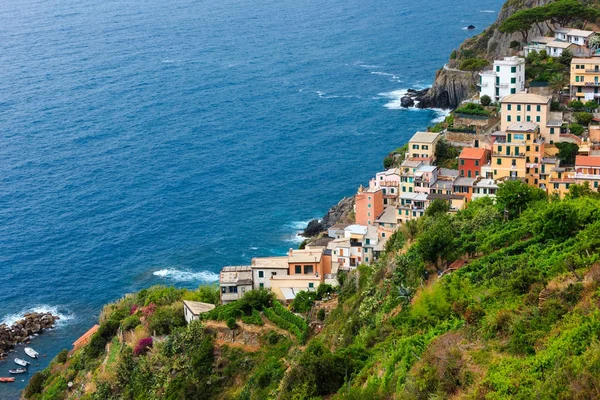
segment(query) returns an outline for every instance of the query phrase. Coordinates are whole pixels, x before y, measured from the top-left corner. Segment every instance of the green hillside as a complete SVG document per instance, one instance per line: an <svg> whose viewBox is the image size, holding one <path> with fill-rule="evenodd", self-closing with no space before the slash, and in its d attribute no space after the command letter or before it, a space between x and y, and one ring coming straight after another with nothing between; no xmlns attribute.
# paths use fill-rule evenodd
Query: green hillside
<svg viewBox="0 0 600 400"><path fill-rule="evenodd" d="M194 291L157 287L126 297L103 311L100 328L89 345L68 357L63 352L44 373L35 374L24 395L32 399L84 398L89 399L248 399L373 398L406 399L461 398L473 399L600 398L600 194L574 184L567 200L547 199L542 192L518 182L508 182L499 189L496 205L488 198L471 202L468 208L450 216L443 207L429 207L427 216L404 226L392 239L386 255L371 267L363 266L341 278L342 284L331 300L318 301L310 313L312 321L324 316L324 328L318 333L310 332L306 321L281 306L265 291L251 292L241 301L210 311L204 320L185 326L181 302L184 298L216 303L217 292L207 287ZM308 297L298 308L313 304Z"/></svg>

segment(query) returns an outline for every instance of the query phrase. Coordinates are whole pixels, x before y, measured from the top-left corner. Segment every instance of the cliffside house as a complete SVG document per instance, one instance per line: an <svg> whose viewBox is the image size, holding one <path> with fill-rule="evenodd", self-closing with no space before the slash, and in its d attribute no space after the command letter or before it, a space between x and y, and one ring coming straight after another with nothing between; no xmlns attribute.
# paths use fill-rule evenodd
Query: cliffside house
<svg viewBox="0 0 600 400"><path fill-rule="evenodd" d="M489 159L490 152L483 148L464 147L459 156L459 177L474 178L480 176L482 166L486 165Z"/></svg>
<svg viewBox="0 0 600 400"><path fill-rule="evenodd" d="M360 186L355 197L355 220L358 225L372 225L377 217L383 212L384 202L384 195L382 189L376 187L365 189L361 186Z"/></svg>
<svg viewBox="0 0 600 400"><path fill-rule="evenodd" d="M221 304L228 304L241 298L245 293L253 288L252 268L249 266L227 266L222 269L220 274Z"/></svg>
<svg viewBox="0 0 600 400"><path fill-rule="evenodd" d="M289 264L288 263L288 256L282 256L280 257L271 257L253 258L251 263L253 282L253 289L259 289L263 288L267 289L271 287L271 277L279 275L280 276L288 275Z"/></svg>
<svg viewBox="0 0 600 400"><path fill-rule="evenodd" d="M575 163L575 172L574 177L577 184L589 183L590 187L598 191L600 184L600 156L577 156Z"/></svg>
<svg viewBox="0 0 600 400"><path fill-rule="evenodd" d="M589 39L596 34L594 31L588 31L563 27L555 30L553 38L549 37L534 37L523 47L523 55L526 57L533 51L539 52L545 50L550 57L560 57L565 49L569 49L575 57L588 57L592 54L589 43Z"/></svg>
<svg viewBox="0 0 600 400"><path fill-rule="evenodd" d="M435 160L435 152L437 144L440 139L440 134L431 132L416 132L409 141L408 146L408 158L411 159L426 161L430 163Z"/></svg>
<svg viewBox="0 0 600 400"><path fill-rule="evenodd" d="M501 112L502 116L500 130L504 133L512 124L524 122L529 122L537 124L541 135L550 144L560 141L560 130L563 120L561 112L550 112L551 97L523 92L504 97L501 102Z"/></svg>
<svg viewBox="0 0 600 400"><path fill-rule="evenodd" d="M494 101L498 102L507 95L518 93L525 90L525 59L520 57L515 56L513 57L505 57L494 61L492 70L480 72L479 76L480 96L487 95Z"/></svg>
<svg viewBox="0 0 600 400"><path fill-rule="evenodd" d="M191 321L199 319L200 314L210 311L215 308L215 305L207 303L194 301L184 300L183 303L185 320L189 324Z"/></svg>
<svg viewBox="0 0 600 400"><path fill-rule="evenodd" d="M570 67L570 95L572 99L576 99L584 102L592 100L598 103L600 98L600 58L573 58Z"/></svg>

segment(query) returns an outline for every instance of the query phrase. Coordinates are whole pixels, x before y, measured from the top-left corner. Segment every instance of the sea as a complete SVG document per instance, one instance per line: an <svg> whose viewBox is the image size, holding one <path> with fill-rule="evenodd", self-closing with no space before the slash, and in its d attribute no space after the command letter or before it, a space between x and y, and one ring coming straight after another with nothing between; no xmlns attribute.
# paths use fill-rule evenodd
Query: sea
<svg viewBox="0 0 600 400"><path fill-rule="evenodd" d="M408 88L428 88L454 48L495 21L502 0L425 1L343 0L147 0L4 0L0 4L0 322L11 323L28 311L50 311L62 317L56 328L32 339L31 345L43 355L15 384L0 384L0 399L17 399L31 374L45 367L62 348L71 348L73 342L96 322L103 304L155 284L192 288L216 282L221 266L248 264L253 257L280 255L303 240L296 234L312 219L320 217L343 196L351 195L382 167L382 159L392 150L404 144L412 134L444 118L444 110L401 109L399 100ZM20 345L7 361L0 361L0 376L7 376L14 357L25 357Z"/></svg>

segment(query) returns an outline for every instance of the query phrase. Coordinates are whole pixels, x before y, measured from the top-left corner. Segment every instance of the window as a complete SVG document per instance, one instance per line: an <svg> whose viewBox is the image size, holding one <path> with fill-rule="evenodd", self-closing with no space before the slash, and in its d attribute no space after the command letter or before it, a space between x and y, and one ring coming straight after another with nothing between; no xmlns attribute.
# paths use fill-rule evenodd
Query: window
<svg viewBox="0 0 600 400"><path fill-rule="evenodd" d="M471 174L472 174L470 169L469 171L468 169L468 177L471 178Z"/></svg>
<svg viewBox="0 0 600 400"><path fill-rule="evenodd" d="M516 67L511 67L511 73L516 73Z"/></svg>
<svg viewBox="0 0 600 400"><path fill-rule="evenodd" d="M475 166L479 166L479 160L475 160Z"/></svg>
<svg viewBox="0 0 600 400"><path fill-rule="evenodd" d="M530 146L526 146L526 152L529 152L530 150Z"/></svg>
<svg viewBox="0 0 600 400"><path fill-rule="evenodd" d="M371 208L371 204L369 202L368 207L369 208Z"/></svg>
<svg viewBox="0 0 600 400"><path fill-rule="evenodd" d="M536 107L536 111L539 112L541 112L541 105L537 105Z"/></svg>
<svg viewBox="0 0 600 400"><path fill-rule="evenodd" d="M516 93L516 89L515 88L511 88L510 92L512 93L510 94L515 94Z"/></svg>
<svg viewBox="0 0 600 400"><path fill-rule="evenodd" d="M517 122L520 122L521 120L521 116L517 116Z"/></svg>
<svg viewBox="0 0 600 400"><path fill-rule="evenodd" d="M559 185L560 184L554 183L553 187L555 188L553 189L559 189Z"/></svg>
<svg viewBox="0 0 600 400"><path fill-rule="evenodd" d="M460 170L460 175L463 176L464 176L464 170Z"/></svg>
<svg viewBox="0 0 600 400"><path fill-rule="evenodd" d="M541 121L541 117L540 116L536 116L536 122L540 123L539 122Z"/></svg>
<svg viewBox="0 0 600 400"><path fill-rule="evenodd" d="M507 107L507 111L511 111L511 104L508 104Z"/></svg>
<svg viewBox="0 0 600 400"><path fill-rule="evenodd" d="M302 266L300 265L295 265L295 273L297 274L301 274L302 272ZM342 254L343 250L340 250L340 255L344 255Z"/></svg>
<svg viewBox="0 0 600 400"><path fill-rule="evenodd" d="M528 112L531 111L531 105L527 105L526 108L526 109Z"/></svg>
<svg viewBox="0 0 600 400"><path fill-rule="evenodd" d="M479 176L479 171L475 171L475 175L476 177Z"/></svg>
<svg viewBox="0 0 600 400"><path fill-rule="evenodd" d="M496 66L496 72L500 72L500 66Z"/></svg>
<svg viewBox="0 0 600 400"><path fill-rule="evenodd" d="M509 115L507 115L507 122L511 122L511 116Z"/></svg>
<svg viewBox="0 0 600 400"><path fill-rule="evenodd" d="M524 134L515 134L514 133L513 138L516 140L524 140Z"/></svg>
<svg viewBox="0 0 600 400"><path fill-rule="evenodd" d="M271 276L276 276L277 274L277 272L271 272Z"/></svg>
<svg viewBox="0 0 600 400"><path fill-rule="evenodd" d="M314 269L313 265L304 265L304 274L312 274L314 273Z"/></svg>
<svg viewBox="0 0 600 400"><path fill-rule="evenodd" d="M460 161L461 165L465 166L464 165L464 159L461 159Z"/></svg>
<svg viewBox="0 0 600 400"><path fill-rule="evenodd" d="M519 155L520 153L520 149L517 145L517 147L515 147L515 155Z"/></svg>
<svg viewBox="0 0 600 400"><path fill-rule="evenodd" d="M227 287L222 287L221 290L222 288L222 293L226 293L227 291Z"/></svg>
<svg viewBox="0 0 600 400"><path fill-rule="evenodd" d="M516 82L516 78L511 78L511 84L515 84Z"/></svg>
<svg viewBox="0 0 600 400"><path fill-rule="evenodd" d="M497 165L501 165L502 163L502 162L501 158L497 158Z"/></svg>
<svg viewBox="0 0 600 400"><path fill-rule="evenodd" d="M526 121L529 122L531 121L531 118L528 114L526 117Z"/></svg>
<svg viewBox="0 0 600 400"><path fill-rule="evenodd" d="M499 154L502 150L502 146L498 146L498 152Z"/></svg>
<svg viewBox="0 0 600 400"><path fill-rule="evenodd" d="M550 128L550 134L554 134L555 132L554 133L554 128Z"/></svg>
<svg viewBox="0 0 600 400"><path fill-rule="evenodd" d="M419 149L419 145L413 144L412 147L412 149Z"/></svg>
<svg viewBox="0 0 600 400"><path fill-rule="evenodd" d="M308 287L310 288L314 288L314 283L313 282L309 282Z"/></svg>
<svg viewBox="0 0 600 400"><path fill-rule="evenodd" d="M428 150L428 145L423 145L421 146L422 150Z"/></svg>
<svg viewBox="0 0 600 400"><path fill-rule="evenodd" d="M575 76L575 81L578 82L579 82L579 76Z"/></svg>
<svg viewBox="0 0 600 400"><path fill-rule="evenodd" d="M516 160L513 159L511 164L513 165L511 166L516 166Z"/></svg>
<svg viewBox="0 0 600 400"><path fill-rule="evenodd" d="M517 111L521 111L521 106L519 103L517 106Z"/></svg>
<svg viewBox="0 0 600 400"><path fill-rule="evenodd" d="M262 289L264 288L264 283L259 283L259 288Z"/></svg>
<svg viewBox="0 0 600 400"><path fill-rule="evenodd" d="M230 286L229 289L229 293L237 293L237 286Z"/></svg>
<svg viewBox="0 0 600 400"><path fill-rule="evenodd" d="M383 238L387 237L384 235L386 234L382 232L382 238ZM367 244L369 244L368 242Z"/></svg>
<svg viewBox="0 0 600 400"><path fill-rule="evenodd" d="M258 271L258 277L260 278L264 278L264 271Z"/></svg>

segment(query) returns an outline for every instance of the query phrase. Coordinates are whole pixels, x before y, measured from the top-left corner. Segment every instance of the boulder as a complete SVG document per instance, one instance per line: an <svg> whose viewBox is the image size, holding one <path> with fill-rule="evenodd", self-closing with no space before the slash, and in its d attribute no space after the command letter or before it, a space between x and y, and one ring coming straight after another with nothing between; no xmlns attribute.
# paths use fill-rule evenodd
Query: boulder
<svg viewBox="0 0 600 400"><path fill-rule="evenodd" d="M414 106L415 102L414 102L413 98L412 98L408 96L403 96L400 101L401 101L401 106L405 108L411 107Z"/></svg>
<svg viewBox="0 0 600 400"><path fill-rule="evenodd" d="M309 222L307 226L303 232L302 235L306 237L312 237L317 235L323 231L323 226L319 220L315 219L314 219Z"/></svg>

